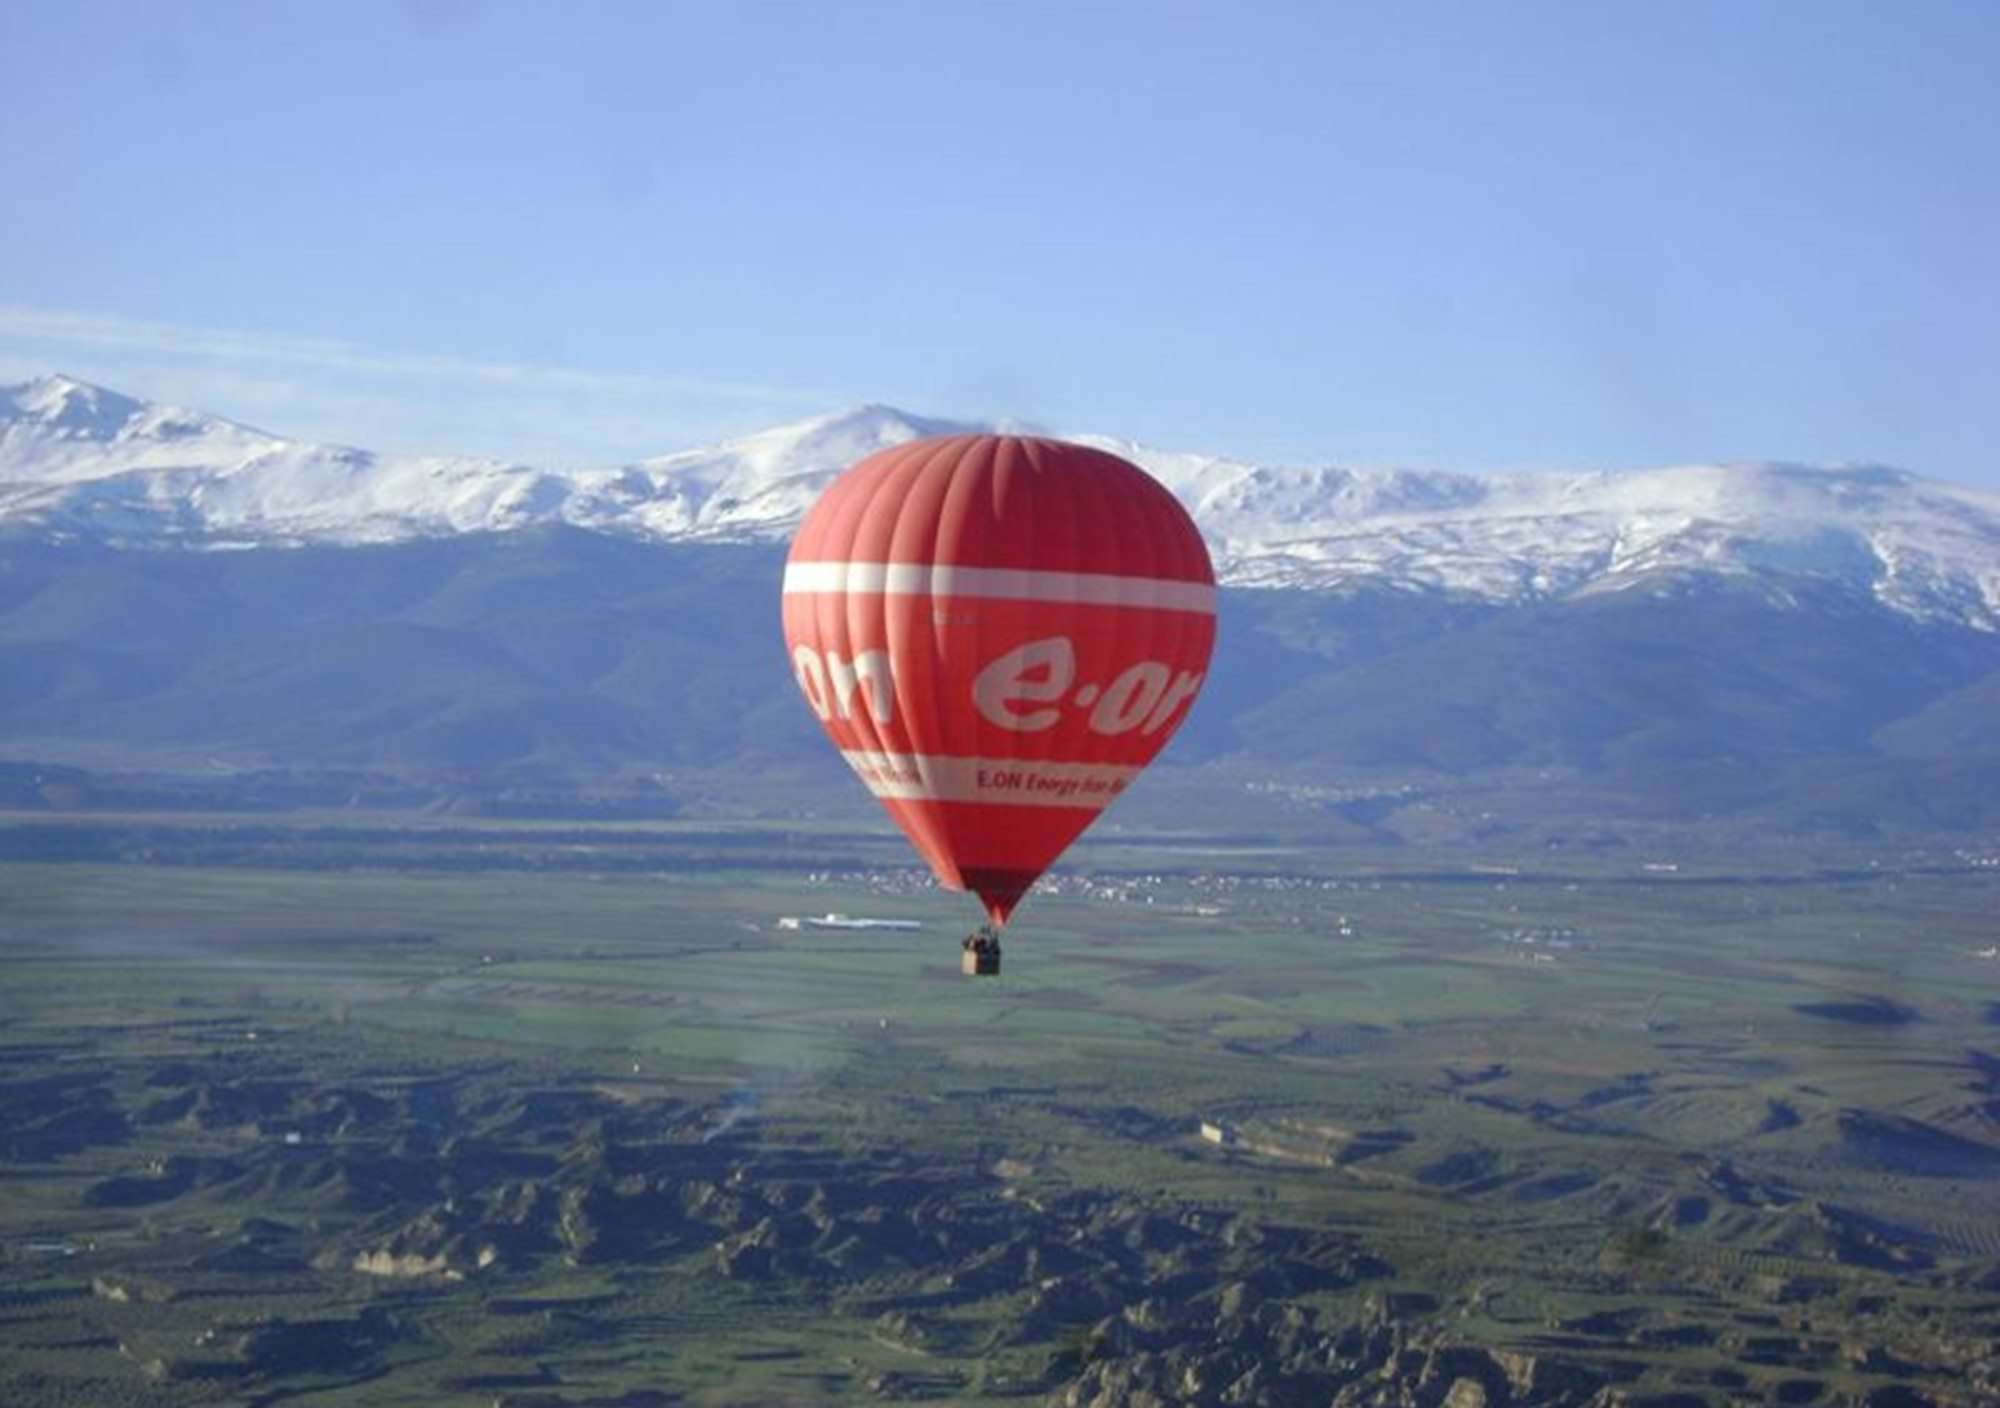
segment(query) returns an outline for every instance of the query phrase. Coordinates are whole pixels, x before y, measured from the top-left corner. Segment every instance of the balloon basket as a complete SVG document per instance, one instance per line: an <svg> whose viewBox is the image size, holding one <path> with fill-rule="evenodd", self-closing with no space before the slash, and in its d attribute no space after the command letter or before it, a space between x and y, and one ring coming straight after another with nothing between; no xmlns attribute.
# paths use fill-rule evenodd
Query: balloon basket
<svg viewBox="0 0 2000 1408"><path fill-rule="evenodd" d="M983 928L963 940L962 971L967 976L990 977L1000 974L1001 950L998 933L989 928Z"/></svg>

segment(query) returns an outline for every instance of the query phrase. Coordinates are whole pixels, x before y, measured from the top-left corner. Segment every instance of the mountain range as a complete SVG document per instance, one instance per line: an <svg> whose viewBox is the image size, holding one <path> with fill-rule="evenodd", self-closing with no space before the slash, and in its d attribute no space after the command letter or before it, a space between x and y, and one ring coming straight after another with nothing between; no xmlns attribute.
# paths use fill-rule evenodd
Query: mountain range
<svg viewBox="0 0 2000 1408"><path fill-rule="evenodd" d="M1225 457L1165 452L1105 436L1072 436L1138 463L1175 492L1205 530L1226 585L1324 590L1393 589L1490 602L1542 601L1631 586L1662 574L1777 577L1841 584L1910 617L2000 627L2000 497L1877 466L1701 465L1623 473L1474 476L1406 471L1258 466ZM475 458L401 457L292 441L207 415L139 401L68 377L52 376L0 391L0 524L128 548L384 544L558 524L652 543L783 541L828 481L865 454L926 435L995 428L923 419L873 405L623 466L556 470Z"/></svg>
<svg viewBox="0 0 2000 1408"><path fill-rule="evenodd" d="M1248 817L1279 813L1339 836L1570 835L1631 818L1857 834L1914 829L1981 834L2000 814L2000 546L2000 497L1880 466L1710 465L1578 475L1472 475L1265 465L1078 436L1142 465L1179 495L1205 532L1224 584L1222 641L1208 692L1159 769L1156 802L1195 786ZM873 405L623 466L553 469L472 458L395 456L301 442L55 375L0 390L0 755L28 779L65 766L107 775L378 778L419 793L605 795L652 789L718 806L780 807L834 766L792 689L776 639L775 582L785 540L819 490L863 454L924 435L974 428Z"/></svg>

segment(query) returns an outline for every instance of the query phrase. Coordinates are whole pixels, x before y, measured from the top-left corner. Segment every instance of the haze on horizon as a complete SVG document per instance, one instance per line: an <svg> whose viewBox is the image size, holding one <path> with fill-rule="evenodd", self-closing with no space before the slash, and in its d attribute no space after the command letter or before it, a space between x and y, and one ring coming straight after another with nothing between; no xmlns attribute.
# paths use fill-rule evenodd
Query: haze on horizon
<svg viewBox="0 0 2000 1408"><path fill-rule="evenodd" d="M2000 133L2000 11L1968 0L1904 9L1858 4L1620 6L1020 5L598 5L576 15L513 0L376 0L333 8L20 1L0 73L16 218L0 224L0 382L60 370L296 436L567 465L636 459L868 400L951 419L1003 417L1248 458L1469 470L1609 468L1744 459L1881 462L1964 483L2000 488L1999 175L1983 157Z"/></svg>

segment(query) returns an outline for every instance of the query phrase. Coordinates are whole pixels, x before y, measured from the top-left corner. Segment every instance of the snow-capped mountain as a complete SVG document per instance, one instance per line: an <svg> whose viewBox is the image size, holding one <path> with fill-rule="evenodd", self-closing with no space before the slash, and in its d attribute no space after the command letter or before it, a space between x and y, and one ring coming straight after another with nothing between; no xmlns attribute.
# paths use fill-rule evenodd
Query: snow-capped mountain
<svg viewBox="0 0 2000 1408"><path fill-rule="evenodd" d="M1906 616L2000 630L2000 497L1885 468L1762 464L1689 466L1636 472L1490 476L1255 465L1221 457L1163 452L1104 436L1077 436L1140 463L1182 497L1208 536L1224 581L1243 586L1346 590L1380 588L1500 602L1556 599L1695 573L1840 583ZM832 476L867 453L922 436L983 427L926 420L872 405L630 465L559 471L471 458L399 457L292 441L205 415L146 403L55 375L0 391L0 525L130 547L383 543L558 523L640 540L781 540Z"/></svg>
<svg viewBox="0 0 2000 1408"><path fill-rule="evenodd" d="M501 532L549 522L656 540L776 537L787 531L838 470L873 451L914 438L960 428L872 406L625 466L558 471L477 458L388 456L353 448L293 441L200 413L141 402L72 378L53 376L0 390L0 522L35 524L46 532L133 547L383 543L467 533Z"/></svg>

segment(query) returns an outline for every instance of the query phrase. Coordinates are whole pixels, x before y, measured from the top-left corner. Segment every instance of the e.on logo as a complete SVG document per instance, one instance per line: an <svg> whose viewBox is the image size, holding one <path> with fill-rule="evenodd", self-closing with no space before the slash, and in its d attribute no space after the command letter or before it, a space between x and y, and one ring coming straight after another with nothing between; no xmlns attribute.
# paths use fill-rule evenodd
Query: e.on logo
<svg viewBox="0 0 2000 1408"><path fill-rule="evenodd" d="M792 652L796 678L811 708L822 722L854 718L853 709L857 690L865 696L867 711L877 725L885 725L893 721L894 689L888 653L880 649L864 651L848 661L836 652L828 652L824 658L809 646L800 643Z"/></svg>
<svg viewBox="0 0 2000 1408"><path fill-rule="evenodd" d="M1204 675L1190 671L1176 672L1157 660L1133 663L1106 683L1078 682L1074 642L1059 636L1029 642L999 656L979 671L971 683L972 701L979 714L993 726L1027 734L1053 728L1069 710L1087 710L1087 727L1096 734L1115 737L1136 730L1147 736L1160 731L1200 689ZM815 714L822 722L855 719L858 704L877 725L889 725L894 719L895 693L891 660L886 650L873 648L848 659L801 643L792 650L796 680Z"/></svg>
<svg viewBox="0 0 2000 1408"><path fill-rule="evenodd" d="M1066 709L1089 709L1088 728L1099 735L1118 736L1137 728L1147 736L1160 730L1199 689L1204 676L1186 670L1176 676L1168 665L1150 660L1130 665L1106 684L1091 682L1076 685L1076 655L1071 639L1053 636L1025 644L995 659L980 671L973 683L973 701L981 716L994 725L1014 731L1037 732L1057 725Z"/></svg>

